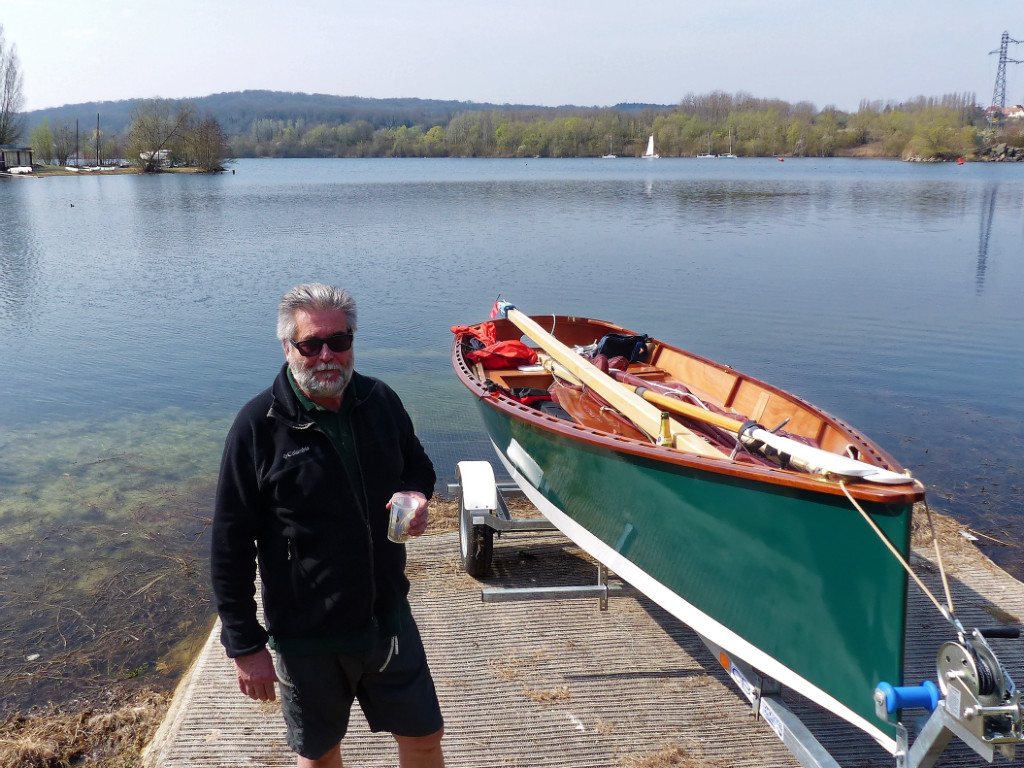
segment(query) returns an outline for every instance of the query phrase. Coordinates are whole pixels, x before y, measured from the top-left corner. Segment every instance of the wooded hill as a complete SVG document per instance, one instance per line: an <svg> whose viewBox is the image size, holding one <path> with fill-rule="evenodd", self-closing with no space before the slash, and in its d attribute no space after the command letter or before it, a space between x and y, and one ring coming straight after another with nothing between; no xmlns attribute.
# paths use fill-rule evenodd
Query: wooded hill
<svg viewBox="0 0 1024 768"><path fill-rule="evenodd" d="M677 105L622 104L611 107L550 107L416 99L379 99L265 91L243 91L189 99L197 114L215 118L227 135L234 157L317 157L528 156L571 157L604 155L639 156L652 132L662 157L691 156L704 152L721 153L730 149L739 156L871 156L929 160L971 155L983 145L999 140L1012 144L1024 143L1015 129L992 134L972 94L951 94L936 98L921 97L905 102L862 102L857 112L847 113L828 106L820 111L808 102L796 103L720 93L687 96ZM47 119L50 125L78 121L81 131L94 130L98 114L104 138L126 134L135 100L72 105L27 113L29 129Z"/></svg>
<svg viewBox="0 0 1024 768"><path fill-rule="evenodd" d="M410 98L376 99L357 97L256 90L218 94L188 99L197 113L214 117L229 136L242 136L251 130L258 119L313 126L320 124L338 125L365 121L375 129L406 126L446 124L455 114L467 111L527 111L541 113L555 113L576 107L559 108ZM94 128L99 115L102 132L123 134L127 132L133 108L139 100L88 102L26 112L28 133L45 119L52 125L78 121L81 131ZM648 108L666 110L671 108L666 105L621 104L613 108L625 112L637 112Z"/></svg>

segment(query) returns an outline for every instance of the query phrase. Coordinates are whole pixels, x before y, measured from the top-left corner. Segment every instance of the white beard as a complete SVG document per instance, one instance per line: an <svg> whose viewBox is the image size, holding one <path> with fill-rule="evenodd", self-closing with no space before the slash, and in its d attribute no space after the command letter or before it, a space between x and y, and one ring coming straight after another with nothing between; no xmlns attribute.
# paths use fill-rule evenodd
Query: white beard
<svg viewBox="0 0 1024 768"><path fill-rule="evenodd" d="M354 366L354 355L347 366L335 363L318 363L312 367L305 366L302 361L290 356L288 362L290 370L295 381L303 392L312 397L333 398L341 396L351 379ZM314 373L325 370L335 370L341 373L340 379L330 382L323 382L316 377Z"/></svg>

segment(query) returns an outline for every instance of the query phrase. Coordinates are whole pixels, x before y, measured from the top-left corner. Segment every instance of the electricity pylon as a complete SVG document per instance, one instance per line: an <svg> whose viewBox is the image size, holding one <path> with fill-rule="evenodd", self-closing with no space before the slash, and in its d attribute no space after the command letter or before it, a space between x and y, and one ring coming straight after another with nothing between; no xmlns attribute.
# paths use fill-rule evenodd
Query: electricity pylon
<svg viewBox="0 0 1024 768"><path fill-rule="evenodd" d="M997 114L1001 117L1002 111L1005 107L1006 95L1006 63L1012 63L1016 64L1024 63L1018 60L1009 59L1007 53L1009 43L1019 44L1023 42L1010 38L1008 31L1003 31L1000 48L990 52L990 55L999 54L999 61L992 101L992 105L1001 111Z"/></svg>

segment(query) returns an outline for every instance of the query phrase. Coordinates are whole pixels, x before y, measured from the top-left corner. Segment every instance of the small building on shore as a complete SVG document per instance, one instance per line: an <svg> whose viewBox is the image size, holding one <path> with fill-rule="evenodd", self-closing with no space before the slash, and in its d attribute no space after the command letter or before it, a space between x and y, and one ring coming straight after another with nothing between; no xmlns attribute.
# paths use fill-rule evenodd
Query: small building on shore
<svg viewBox="0 0 1024 768"><path fill-rule="evenodd" d="M20 168L24 167L31 168L33 164L32 149L28 147L22 147L14 145L0 145L0 171L9 171L14 168Z"/></svg>
<svg viewBox="0 0 1024 768"><path fill-rule="evenodd" d="M989 106L986 110L986 118L990 124L1002 122L1006 120L1019 120L1024 119L1024 106L1020 105L1013 105L1008 107Z"/></svg>
<svg viewBox="0 0 1024 768"><path fill-rule="evenodd" d="M169 167L171 163L169 150L164 149L153 151L144 151L140 153L139 157L145 164L157 168L162 168Z"/></svg>

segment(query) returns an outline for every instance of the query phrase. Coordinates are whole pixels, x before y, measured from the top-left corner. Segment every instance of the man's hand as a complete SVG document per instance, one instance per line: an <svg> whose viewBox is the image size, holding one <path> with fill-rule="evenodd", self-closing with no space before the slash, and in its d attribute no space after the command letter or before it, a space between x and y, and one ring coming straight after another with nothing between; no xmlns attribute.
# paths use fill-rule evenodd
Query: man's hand
<svg viewBox="0 0 1024 768"><path fill-rule="evenodd" d="M427 500L424 494L414 491L406 491L405 494L414 497L418 501L418 505L409 523L408 531L411 536L419 536L423 534L427 528L429 516Z"/></svg>
<svg viewBox="0 0 1024 768"><path fill-rule="evenodd" d="M267 648L263 648L258 652L233 659L241 692L253 699L259 701L272 701L276 699L274 683L278 681L271 655Z"/></svg>

